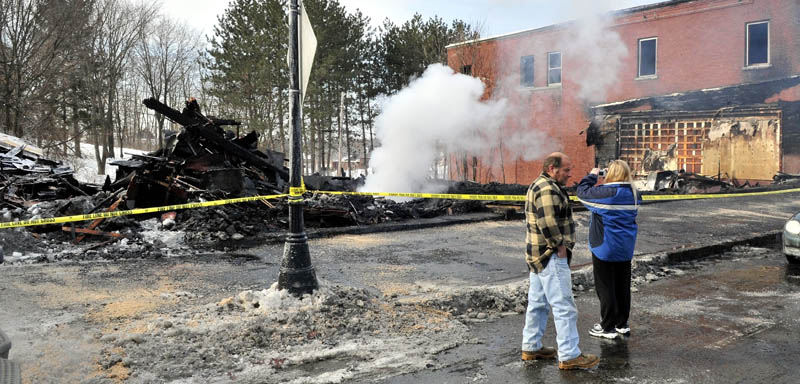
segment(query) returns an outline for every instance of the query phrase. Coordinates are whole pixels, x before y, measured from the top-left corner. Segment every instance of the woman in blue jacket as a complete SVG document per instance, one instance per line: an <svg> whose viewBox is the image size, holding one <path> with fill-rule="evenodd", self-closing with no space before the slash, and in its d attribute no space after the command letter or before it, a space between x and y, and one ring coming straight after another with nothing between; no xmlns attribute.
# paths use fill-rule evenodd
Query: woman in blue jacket
<svg viewBox="0 0 800 384"><path fill-rule="evenodd" d="M632 182L631 172L627 163L621 160L614 160L609 167L603 183L598 185L599 169L595 168L582 179L577 189L578 199L592 212L589 230L589 246L592 254L594 281L601 308L601 322L595 325L588 333L593 336L613 339L621 335L630 335L630 329L628 323L630 308L631 263L637 235L637 226L636 219L640 198Z"/></svg>

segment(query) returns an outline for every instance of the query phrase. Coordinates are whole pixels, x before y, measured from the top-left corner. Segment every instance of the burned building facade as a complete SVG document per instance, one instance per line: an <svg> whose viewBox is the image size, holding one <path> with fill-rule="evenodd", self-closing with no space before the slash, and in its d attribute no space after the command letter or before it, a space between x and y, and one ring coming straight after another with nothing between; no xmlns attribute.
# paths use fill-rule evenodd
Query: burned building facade
<svg viewBox="0 0 800 384"><path fill-rule="evenodd" d="M527 130L539 130L551 137L552 143L522 143L541 153L559 149L570 155L574 164L573 181L593 167L615 158L625 159L640 176L656 170L682 170L709 176L752 181L770 180L777 172L800 173L800 38L800 2L793 0L675 0L613 12L603 33L613 33L625 48L621 54L606 46L610 60L620 56L615 72L593 77L613 79L602 91L587 97L584 83L589 81L585 45L576 44L580 22L571 22L485 39L455 44L448 47L448 63L454 70L481 78L487 86L485 98L504 97L514 104L516 116L508 119L504 133L510 138ZM540 173L542 160L525 161L500 150L500 156L464 155L463 168L470 168L468 173L452 166L449 171L452 178L467 176L480 182L499 181L527 184Z"/></svg>

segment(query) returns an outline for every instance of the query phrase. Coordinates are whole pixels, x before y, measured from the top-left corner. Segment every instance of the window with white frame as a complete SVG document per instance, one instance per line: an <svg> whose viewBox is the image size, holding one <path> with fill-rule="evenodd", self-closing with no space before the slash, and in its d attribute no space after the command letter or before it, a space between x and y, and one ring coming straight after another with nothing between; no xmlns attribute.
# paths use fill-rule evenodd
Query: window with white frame
<svg viewBox="0 0 800 384"><path fill-rule="evenodd" d="M746 23L746 66L764 65L769 64L769 21L763 21L759 22Z"/></svg>
<svg viewBox="0 0 800 384"><path fill-rule="evenodd" d="M639 39L638 50L639 51L638 58L638 77L652 77L656 76L657 45L657 38L647 38L643 39Z"/></svg>
<svg viewBox="0 0 800 384"><path fill-rule="evenodd" d="M531 87L534 85L534 57L531 55L521 57L520 66L520 80L522 86Z"/></svg>
<svg viewBox="0 0 800 384"><path fill-rule="evenodd" d="M548 55L548 85L560 84L562 80L562 57L560 52L549 52Z"/></svg>

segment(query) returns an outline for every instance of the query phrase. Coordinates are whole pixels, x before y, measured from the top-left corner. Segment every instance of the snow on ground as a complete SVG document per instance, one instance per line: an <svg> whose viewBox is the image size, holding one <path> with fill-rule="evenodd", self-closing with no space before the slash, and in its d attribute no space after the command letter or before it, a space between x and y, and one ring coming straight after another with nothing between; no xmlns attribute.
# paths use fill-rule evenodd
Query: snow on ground
<svg viewBox="0 0 800 384"><path fill-rule="evenodd" d="M95 154L94 145L89 143L81 143L81 157L69 159L64 162L72 166L75 172L73 177L82 182L87 183L102 184L107 176L97 174L98 168ZM119 148L114 148L114 154L118 157L106 159L106 174L111 175L113 181L116 170L116 166L111 166L110 163L116 160L129 159L134 154L145 154L147 151L129 148L123 148L122 153L126 156L119 158ZM100 149L102 152L102 145Z"/></svg>
<svg viewBox="0 0 800 384"><path fill-rule="evenodd" d="M157 218L151 219L139 222L143 230L139 233L145 243L163 245L161 250L164 254L169 255L173 253L182 253L188 250L188 249L184 240L185 233L182 231L173 231L163 230L162 225Z"/></svg>
<svg viewBox="0 0 800 384"><path fill-rule="evenodd" d="M435 354L471 340L467 326L450 313L426 305L396 303L353 287L334 285L321 281L320 289L309 295L298 298L272 287L261 291L245 291L216 303L185 308L179 313L128 325L130 329L120 328L99 337L117 341L106 347L105 358L99 363L106 369L120 363L134 375L128 380L133 384L156 381L172 383L240 382L245 383L280 382L303 383L339 383L343 381L363 379L374 380L433 367Z"/></svg>

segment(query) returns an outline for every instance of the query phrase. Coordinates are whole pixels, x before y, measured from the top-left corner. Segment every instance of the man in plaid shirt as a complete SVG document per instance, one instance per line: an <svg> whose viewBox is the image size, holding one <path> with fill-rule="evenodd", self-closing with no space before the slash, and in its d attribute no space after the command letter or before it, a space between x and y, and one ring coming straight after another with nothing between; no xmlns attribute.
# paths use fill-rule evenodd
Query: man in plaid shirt
<svg viewBox="0 0 800 384"><path fill-rule="evenodd" d="M571 162L565 154L557 152L549 155L544 162L542 174L532 183L527 192L525 208L527 229L526 244L526 259L530 272L530 283L525 325L523 331L522 360L551 359L558 355L560 369L592 368L600 362L596 355L582 354L578 346L579 338L577 327L577 310L572 293L571 273L569 267L569 261L575 241L574 224L568 196L563 186L570 177ZM551 306L556 328L558 350L541 345Z"/></svg>

